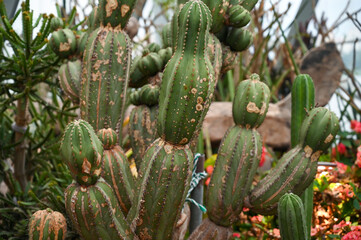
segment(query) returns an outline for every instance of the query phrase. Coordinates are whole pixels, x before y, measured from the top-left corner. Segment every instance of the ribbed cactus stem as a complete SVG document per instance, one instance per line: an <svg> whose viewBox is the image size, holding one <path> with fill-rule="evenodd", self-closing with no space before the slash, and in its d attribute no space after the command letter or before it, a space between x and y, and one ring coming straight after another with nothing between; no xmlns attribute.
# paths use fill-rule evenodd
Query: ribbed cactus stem
<svg viewBox="0 0 361 240"><path fill-rule="evenodd" d="M59 212L51 210L50 208L38 211L33 214L29 221L29 240L64 240L66 236L67 229L67 225L65 217Z"/></svg>
<svg viewBox="0 0 361 240"><path fill-rule="evenodd" d="M296 195L291 193L287 193L283 196L282 196L278 204L278 217L280 229L281 238L284 240L306 240L308 239L307 235L305 214L303 205L301 199Z"/></svg>
<svg viewBox="0 0 361 240"><path fill-rule="evenodd" d="M208 33L211 22L211 16L209 10L205 4L198 0L187 2L178 14L178 22L179 30L177 39L179 39L176 50L166 67L163 74L160 96L158 124L158 131L160 136L165 140L174 144L187 144L199 129L208 110L213 93L215 81L213 68L209 60L206 50L206 46L208 39Z"/></svg>
<svg viewBox="0 0 361 240"><path fill-rule="evenodd" d="M312 80L310 76L306 74L302 74L297 76L293 83L292 88L292 104L291 127L291 143L292 147L296 146L299 142L300 129L303 121L306 116L310 110L314 107L314 85ZM306 229L309 237L310 237L313 209L313 182L311 182L310 186L306 188L305 192L301 196L302 201L305 208Z"/></svg>

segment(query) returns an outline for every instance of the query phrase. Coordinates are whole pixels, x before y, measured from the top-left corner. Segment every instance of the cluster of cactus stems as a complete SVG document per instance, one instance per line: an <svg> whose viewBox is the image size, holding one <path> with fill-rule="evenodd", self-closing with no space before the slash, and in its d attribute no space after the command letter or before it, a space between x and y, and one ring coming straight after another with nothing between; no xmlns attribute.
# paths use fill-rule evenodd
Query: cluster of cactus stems
<svg viewBox="0 0 361 240"><path fill-rule="evenodd" d="M60 85L73 102L80 105L81 118L67 125L61 144L60 150L74 181L65 191L65 202L67 214L78 233L85 239L173 239L190 185L194 154L190 147L192 140L196 139L212 100L215 86L221 75L233 67L236 54L249 46L252 41L252 34L243 28L250 20L250 12L257 1L251 0L200 0L180 1L171 23L165 26L162 33L163 48L156 44L148 45L139 57L131 58L131 41L123 30L137 1L113 0L101 0L97 9L89 18L87 32L77 39L72 32L61 28L61 22L54 21L54 34L50 43L53 50L68 61L59 68ZM231 226L238 221L243 207L249 207L253 212L264 214L277 214L277 205L281 209L300 207L299 200L294 203L293 198L284 202L282 196L290 192L300 195L313 180L316 170L318 157L329 147L338 130L338 121L334 114L325 108L312 108L313 102L298 119L294 132L297 139L292 149L283 156L267 176L252 186L262 153L262 141L257 129L265 119L270 98L270 91L257 74L251 74L250 79L240 82L233 103L233 117L235 125L228 130L221 143L211 180L206 195L207 218L191 235L189 239L229 239L232 233ZM131 113L129 128L130 141L136 163L138 178L133 175L127 158L119 144L122 139L122 125L128 86L140 88L132 92L130 99L135 106ZM41 227L33 228L36 224L45 225L42 215L42 220L31 222L31 236L35 236ZM58 221L61 236L65 236L66 227ZM304 86L299 86L299 98L303 97ZM58 240L59 230L53 238ZM176 238L184 239L184 234Z"/></svg>

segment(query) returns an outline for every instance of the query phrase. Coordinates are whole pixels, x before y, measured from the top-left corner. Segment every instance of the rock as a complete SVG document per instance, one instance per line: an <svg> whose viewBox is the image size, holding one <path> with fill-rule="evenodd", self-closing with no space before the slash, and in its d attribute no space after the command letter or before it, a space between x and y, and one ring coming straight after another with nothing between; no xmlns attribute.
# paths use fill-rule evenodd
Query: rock
<svg viewBox="0 0 361 240"><path fill-rule="evenodd" d="M271 147L276 148L287 148L290 144L290 123L291 115L290 110L286 108L281 104L270 104L269 109L264 122L258 130L262 136L266 144ZM208 132L211 142L215 143L220 142L228 128L234 125L232 114L232 102L213 102L211 105L203 124L203 130Z"/></svg>
<svg viewBox="0 0 361 240"><path fill-rule="evenodd" d="M300 69L301 73L308 74L310 75L314 82L315 88L315 102L318 106L322 106L326 105L329 101L331 97L339 85L344 66L341 56L336 47L335 43L331 42L318 47L312 49L303 57Z"/></svg>

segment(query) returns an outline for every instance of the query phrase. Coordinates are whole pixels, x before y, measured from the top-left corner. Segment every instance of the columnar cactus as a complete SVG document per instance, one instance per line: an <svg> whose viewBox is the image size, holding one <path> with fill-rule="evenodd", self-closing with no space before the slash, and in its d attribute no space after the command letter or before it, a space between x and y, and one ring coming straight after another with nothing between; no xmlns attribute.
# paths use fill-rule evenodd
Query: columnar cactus
<svg viewBox="0 0 361 240"><path fill-rule="evenodd" d="M304 207L300 198L296 195L292 193L287 193L281 197L278 204L278 217L280 229L281 238L284 240L306 240L308 239L307 235L306 222L304 210Z"/></svg>
<svg viewBox="0 0 361 240"><path fill-rule="evenodd" d="M34 213L29 221L29 240L64 240L66 236L67 228L66 220L64 216L60 213L52 210L49 208L44 210L40 210Z"/></svg>
<svg viewBox="0 0 361 240"><path fill-rule="evenodd" d="M183 7L178 15L178 24L179 30L176 51L164 70L160 94L158 125L158 131L160 136L165 140L173 144L185 145L190 141L194 133L199 130L202 122L208 110L213 93L215 82L214 71L207 54L206 48L211 20L211 16L208 8L203 2L197 1L189 1Z"/></svg>
<svg viewBox="0 0 361 240"><path fill-rule="evenodd" d="M118 134L121 140L123 118L125 106L126 91L129 79L129 73L131 60L130 39L123 30L128 19L132 11L135 1L124 1L120 0L114 1L106 0L102 0L99 5L98 12L100 19L100 27L94 30L89 36L83 58L82 81L80 100L81 117L92 125L96 131L105 128L113 128Z"/></svg>
<svg viewBox="0 0 361 240"><path fill-rule="evenodd" d="M262 149L262 144L260 136L256 129L263 121L267 112L270 98L270 92L266 84L259 81L258 75L253 74L249 80L242 81L237 88L233 104L233 118L236 125L229 129L223 138L219 149L215 165L207 191L206 200L206 204L209 218L216 227L209 228L207 231L213 234L223 227L228 228L236 221L239 220L239 215L243 209L243 201L249 191L261 157ZM205 237L199 238L199 231L208 228L204 225L210 221L203 223L195 233L191 235L190 239L206 239Z"/></svg>

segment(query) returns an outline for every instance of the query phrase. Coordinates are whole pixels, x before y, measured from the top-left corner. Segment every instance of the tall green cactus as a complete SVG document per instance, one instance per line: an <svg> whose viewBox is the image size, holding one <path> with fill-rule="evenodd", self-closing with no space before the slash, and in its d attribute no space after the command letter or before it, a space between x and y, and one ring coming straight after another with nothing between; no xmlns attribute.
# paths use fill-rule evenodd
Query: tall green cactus
<svg viewBox="0 0 361 240"><path fill-rule="evenodd" d="M259 81L258 75L253 74L249 80L242 81L237 88L233 104L233 118L236 126L230 128L222 139L214 169L206 195L208 214L210 220L219 225L229 227L231 224L239 219L239 215L243 209L243 200L249 191L261 157L262 149L262 145L261 138L256 129L263 121L267 112L270 98L270 92L266 84Z"/></svg>
<svg viewBox="0 0 361 240"><path fill-rule="evenodd" d="M211 99L213 95L215 80L213 67L209 60L206 48L211 20L211 15L209 10L203 2L197 1L189 1L183 7L179 13L177 22L179 27L177 46L176 51L164 70L161 87L159 107L158 128L159 135L165 140L173 144L187 144L192 138L194 133L199 130L202 122L209 108Z"/></svg>
<svg viewBox="0 0 361 240"><path fill-rule="evenodd" d="M308 239L307 235L305 214L304 211L304 207L300 198L296 195L292 193L287 193L281 197L278 204L278 217L280 229L281 238L284 240L306 240Z"/></svg>
<svg viewBox="0 0 361 240"><path fill-rule="evenodd" d="M105 128L113 128L119 135L119 139L122 139L122 131L124 110L125 110L127 87L129 79L129 75L131 59L130 40L123 29L132 11L135 1L121 1L101 0L98 10L100 18L100 27L94 30L89 36L83 58L82 81L80 100L81 117L92 125L96 131Z"/></svg>
<svg viewBox="0 0 361 240"><path fill-rule="evenodd" d="M291 127L291 143L292 147L297 145L299 141L300 129L303 121L307 114L314 106L314 85L312 80L310 76L306 74L302 74L297 76L293 83L292 88L292 104ZM306 188L305 192L302 194L301 199L302 199L306 218L306 229L310 238L311 225L313 210L313 183L311 182L310 186Z"/></svg>

